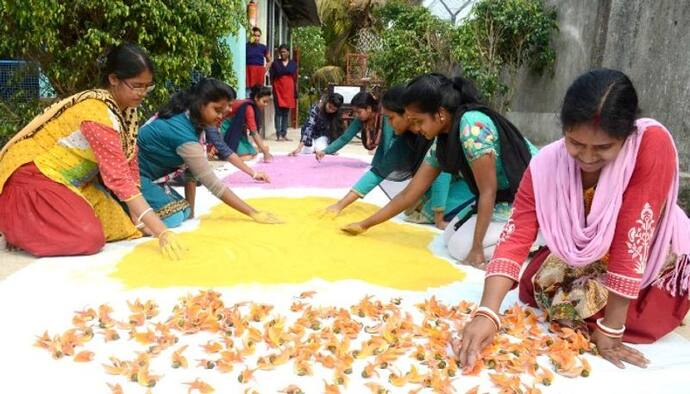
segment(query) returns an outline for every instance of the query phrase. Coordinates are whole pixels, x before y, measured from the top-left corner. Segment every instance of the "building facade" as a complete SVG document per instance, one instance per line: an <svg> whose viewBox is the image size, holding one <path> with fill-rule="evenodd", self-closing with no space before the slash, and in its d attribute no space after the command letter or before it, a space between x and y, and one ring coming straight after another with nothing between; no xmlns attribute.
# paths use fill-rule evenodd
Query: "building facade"
<svg viewBox="0 0 690 394"><path fill-rule="evenodd" d="M317 25L320 23L315 0L254 0L252 5L247 0L247 10L255 6L255 17L250 19L250 23L262 30L262 37L261 42L267 46L271 52L274 59L276 58L276 48L282 44L286 44L292 49L292 29L301 26ZM246 73L245 68L247 33L243 27L236 36L231 36L226 39L232 50L234 71L238 81L237 91L240 98L246 97ZM263 133L269 136L274 133L274 109L272 103L263 113ZM266 76L265 84L270 87L270 82Z"/></svg>

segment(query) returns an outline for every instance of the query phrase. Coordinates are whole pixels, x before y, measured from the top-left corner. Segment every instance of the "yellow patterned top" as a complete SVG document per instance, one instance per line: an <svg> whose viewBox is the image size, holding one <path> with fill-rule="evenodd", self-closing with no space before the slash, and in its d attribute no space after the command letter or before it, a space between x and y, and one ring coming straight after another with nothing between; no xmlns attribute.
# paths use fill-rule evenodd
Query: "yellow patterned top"
<svg viewBox="0 0 690 394"><path fill-rule="evenodd" d="M95 177L98 172L97 162L92 149L80 130L81 123L87 120L97 122L118 130L119 126L117 121L111 116L110 111L104 102L94 99L88 99L77 104L65 111L59 116L48 122L42 129L32 136L17 143L10 147L0 163L0 190L11 174L19 167L33 161L41 172L49 178L68 187L80 195L79 189Z"/></svg>
<svg viewBox="0 0 690 394"><path fill-rule="evenodd" d="M80 130L81 124L86 121L96 122L112 128L120 134L123 148L128 159L134 158L135 147L132 143L137 137L136 110L128 111L126 117L121 113L107 91L98 90L82 92L64 100L49 108L35 119L9 142L0 153L0 194L8 178L21 166L31 162L48 178L67 187L89 203L103 224L107 240L129 238L139 235L127 214L98 182L98 163L90 144Z"/></svg>

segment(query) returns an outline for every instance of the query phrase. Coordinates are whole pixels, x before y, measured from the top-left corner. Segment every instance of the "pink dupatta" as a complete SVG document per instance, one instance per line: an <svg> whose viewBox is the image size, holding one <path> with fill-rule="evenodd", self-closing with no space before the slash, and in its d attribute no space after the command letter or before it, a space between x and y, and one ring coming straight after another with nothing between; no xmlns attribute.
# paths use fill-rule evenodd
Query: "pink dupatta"
<svg viewBox="0 0 690 394"><path fill-rule="evenodd" d="M647 127L656 126L670 134L665 127L653 119L643 118L636 121L637 131L628 137L616 159L602 169L590 211L585 221L582 181L579 168L574 159L567 153L564 140L560 139L542 149L530 162L538 223L546 242L552 253L574 267L585 266L605 256L609 250L614 236L618 216L624 194L633 173L642 137ZM679 184L679 171L677 166L675 176L668 194L666 207L656 229L653 243L649 253L641 284L643 288L654 282L665 262L669 248L681 259L673 270L660 279L656 284L664 287L675 296L677 289L683 294L690 286L690 220L677 204ZM680 289L675 288L680 278Z"/></svg>

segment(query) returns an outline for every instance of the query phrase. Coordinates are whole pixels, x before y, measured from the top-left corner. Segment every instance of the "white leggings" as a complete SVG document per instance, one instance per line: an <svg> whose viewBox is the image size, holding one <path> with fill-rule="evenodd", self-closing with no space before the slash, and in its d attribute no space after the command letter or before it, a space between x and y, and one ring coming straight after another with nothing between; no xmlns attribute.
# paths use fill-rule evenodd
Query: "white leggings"
<svg viewBox="0 0 690 394"><path fill-rule="evenodd" d="M450 255L454 258L462 262L467 256L472 246L477 216L475 214L456 231L454 227L459 220L458 216L449 223L444 232L444 244L447 248ZM491 220L483 242L484 254L487 262L491 259L501 234L506 223ZM537 249L538 247L546 244L541 232L539 231L536 239L531 249L532 251Z"/></svg>
<svg viewBox="0 0 690 394"><path fill-rule="evenodd" d="M455 217L447 226L444 232L444 242L450 255L457 260L462 261L466 258L473 244L477 215L475 214L460 227L457 231L454 229L455 225L459 220L459 217ZM487 261L491 257L506 222L498 222L492 220L489 225L483 241L484 254Z"/></svg>
<svg viewBox="0 0 690 394"><path fill-rule="evenodd" d="M311 154L315 152L316 151L321 151L325 149L328 145L328 137L324 136L312 140L312 146L310 147L304 146L302 152L300 153L305 154Z"/></svg>

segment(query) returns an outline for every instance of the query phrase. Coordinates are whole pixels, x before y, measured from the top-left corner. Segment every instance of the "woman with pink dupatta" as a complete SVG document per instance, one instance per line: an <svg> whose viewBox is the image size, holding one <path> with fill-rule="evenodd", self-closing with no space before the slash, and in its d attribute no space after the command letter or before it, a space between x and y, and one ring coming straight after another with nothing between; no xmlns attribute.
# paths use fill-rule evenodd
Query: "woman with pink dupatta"
<svg viewBox="0 0 690 394"><path fill-rule="evenodd" d="M678 327L689 310L688 289L690 285L690 220L677 204L679 177L678 155L671 134L661 123L649 118L638 119L638 98L632 82L623 72L607 69L596 69L579 76L568 89L561 112L564 138L547 146L533 159L520 184L511 215L487 269L481 304L470 323L464 327L462 342L454 344L462 365L473 365L483 348L491 343L500 325L498 312L506 293L518 284L520 301L542 310L547 320L578 329L589 336L603 357L622 369L624 362L644 368L649 362L642 353L623 343L652 343ZM523 265L539 230L548 244L539 251L523 270Z"/></svg>

